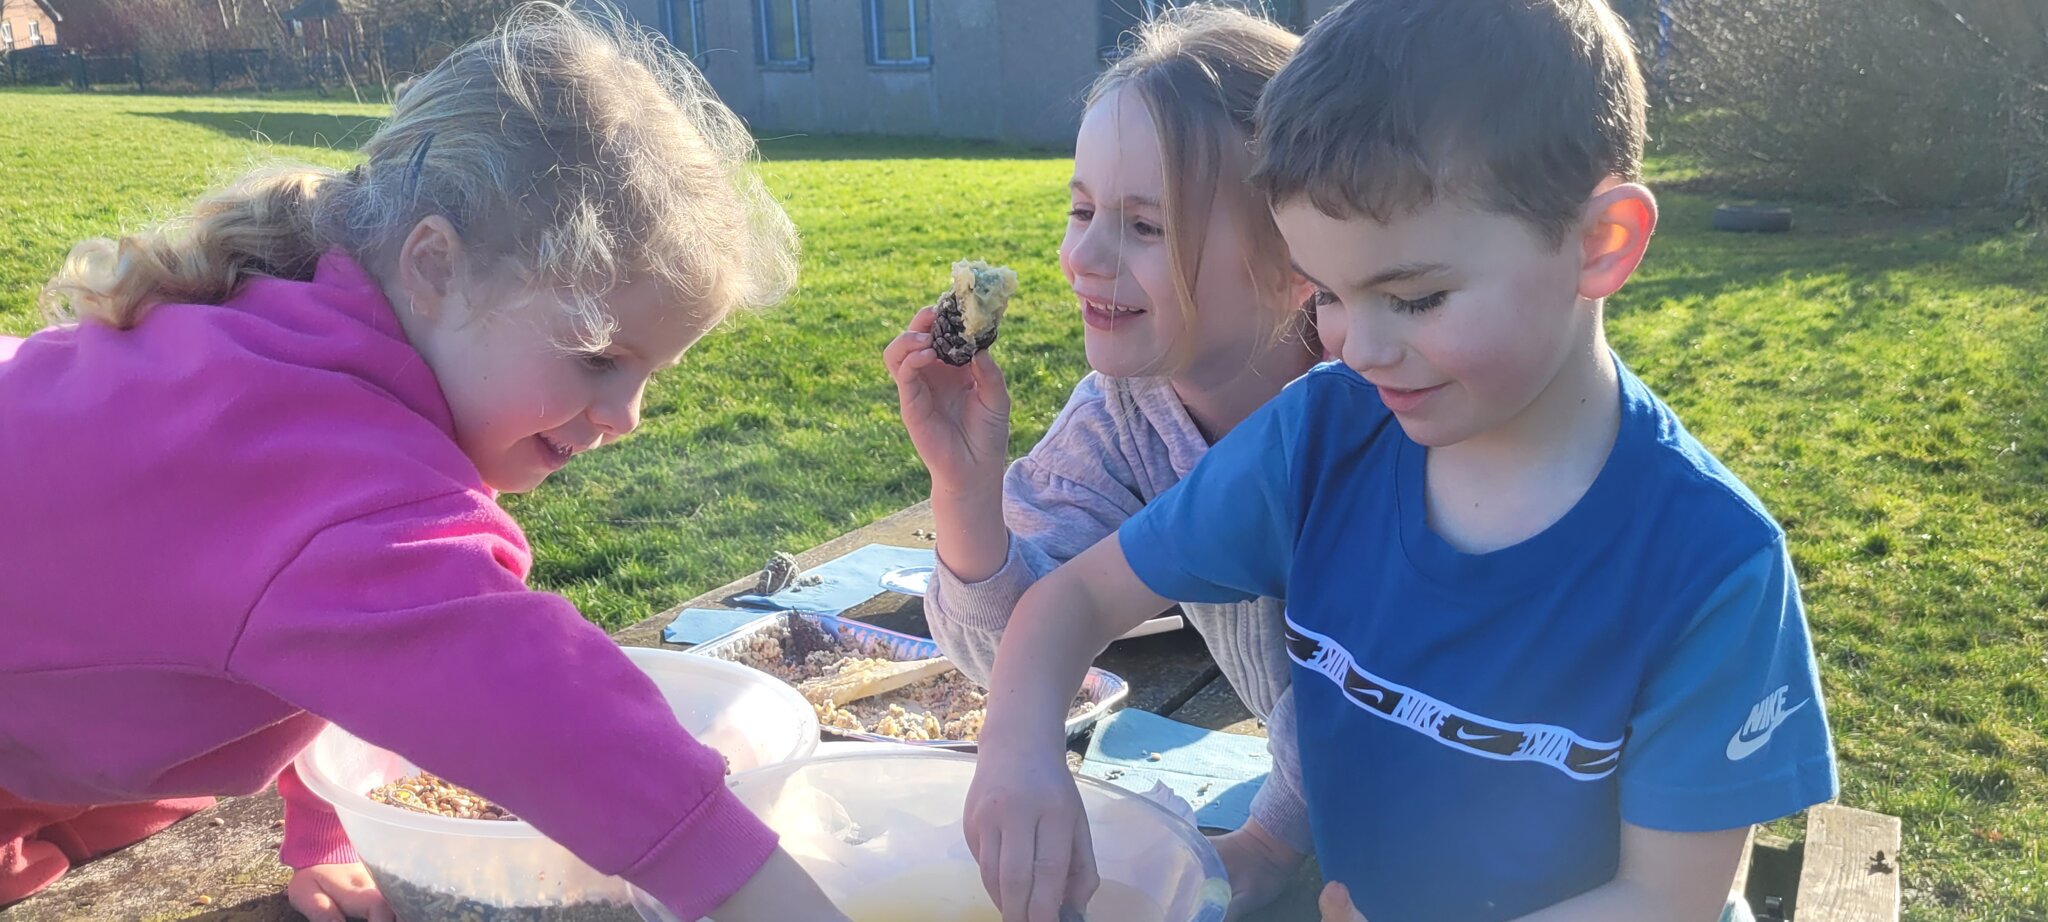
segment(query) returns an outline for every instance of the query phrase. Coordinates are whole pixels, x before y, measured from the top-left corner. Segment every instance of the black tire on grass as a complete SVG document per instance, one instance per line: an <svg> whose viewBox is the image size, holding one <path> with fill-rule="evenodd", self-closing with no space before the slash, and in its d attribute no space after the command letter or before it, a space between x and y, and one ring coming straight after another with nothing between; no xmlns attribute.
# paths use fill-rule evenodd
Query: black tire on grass
<svg viewBox="0 0 2048 922"><path fill-rule="evenodd" d="M1764 233L1784 233L1792 228L1792 213L1790 208L1766 205L1722 205L1716 208L1712 220L1712 227L1717 230L1731 232Z"/></svg>

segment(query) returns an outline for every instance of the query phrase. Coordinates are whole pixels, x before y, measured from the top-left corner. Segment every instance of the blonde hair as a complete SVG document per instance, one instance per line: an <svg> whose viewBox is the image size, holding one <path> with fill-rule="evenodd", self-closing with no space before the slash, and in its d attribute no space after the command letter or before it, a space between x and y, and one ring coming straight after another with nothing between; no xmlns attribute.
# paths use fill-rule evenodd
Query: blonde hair
<svg viewBox="0 0 2048 922"><path fill-rule="evenodd" d="M253 276L308 280L321 254L337 247L364 264L394 254L420 219L443 215L485 261L508 260L529 284L566 290L582 348L602 348L615 326L601 304L606 291L628 280L652 279L716 314L772 302L787 294L795 275L795 232L754 173L754 140L685 58L608 10L593 14L539 1L521 6L491 35L464 46L401 90L389 118L363 146L364 164L345 172L301 164L260 169L199 200L189 214L135 234L78 244L45 290L44 305L55 315L129 328L155 303L222 303Z"/></svg>
<svg viewBox="0 0 2048 922"><path fill-rule="evenodd" d="M1301 38L1266 18L1223 3L1203 2L1170 8L1137 29L1129 51L1097 78L1086 97L1091 107L1116 90L1128 88L1145 104L1157 129L1162 162L1164 224L1170 267L1182 313L1192 327L1195 310L1194 294L1211 211L1230 143L1245 149L1253 137L1253 116L1261 92L1291 57ZM1246 186L1236 191L1250 204L1246 216L1255 283L1260 265L1283 270L1288 265L1286 246L1263 200ZM1276 320L1270 327L1275 336L1286 333L1288 324Z"/></svg>

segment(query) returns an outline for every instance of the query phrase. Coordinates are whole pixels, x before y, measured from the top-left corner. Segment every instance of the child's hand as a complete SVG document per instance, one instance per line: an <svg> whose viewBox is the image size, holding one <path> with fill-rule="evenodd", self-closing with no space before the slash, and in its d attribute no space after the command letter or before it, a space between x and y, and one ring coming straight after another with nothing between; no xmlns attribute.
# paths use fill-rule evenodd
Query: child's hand
<svg viewBox="0 0 2048 922"><path fill-rule="evenodd" d="M941 362L932 347L930 334L935 314L931 307L916 314L907 330L890 343L884 353L885 363L898 388L901 416L914 445L932 477L935 492L952 492L986 488L999 490L1008 448L1010 402L1002 372L986 352L977 353L967 367L955 367Z"/></svg>
<svg viewBox="0 0 2048 922"><path fill-rule="evenodd" d="M1099 886L1089 830L1077 788L1060 752L1028 754L992 752L984 734L975 775L966 799L965 824L967 842L980 868L983 885L1001 911L1004 922L1059 922L1063 907L1083 908Z"/></svg>
<svg viewBox="0 0 2048 922"><path fill-rule="evenodd" d="M362 863L315 865L295 870L288 886L289 904L311 922L342 922L346 919L365 919L371 922L395 922L396 916L383 897Z"/></svg>
<svg viewBox="0 0 2048 922"><path fill-rule="evenodd" d="M1209 838L1221 858L1232 886L1230 918L1234 919L1264 907L1279 895L1300 867L1305 856L1274 838L1255 822L1247 822L1244 828Z"/></svg>
<svg viewBox="0 0 2048 922"><path fill-rule="evenodd" d="M1367 922L1355 907L1349 896L1348 890L1342 883L1330 882L1324 889L1319 898L1319 908L1322 922Z"/></svg>
<svg viewBox="0 0 2048 922"><path fill-rule="evenodd" d="M847 922L846 917L836 909L814 880L785 849L777 848L747 882L710 915L717 922Z"/></svg>

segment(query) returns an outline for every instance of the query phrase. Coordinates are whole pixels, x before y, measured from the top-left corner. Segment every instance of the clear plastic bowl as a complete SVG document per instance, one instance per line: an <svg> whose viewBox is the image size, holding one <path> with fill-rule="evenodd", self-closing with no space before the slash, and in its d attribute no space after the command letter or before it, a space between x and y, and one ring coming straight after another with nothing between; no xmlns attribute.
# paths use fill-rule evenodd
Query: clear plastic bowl
<svg viewBox="0 0 2048 922"><path fill-rule="evenodd" d="M557 920L638 922L630 903L630 886L622 879L601 874L524 822L450 819L411 811L369 800L367 791L418 771L411 762L330 725L294 762L299 775L311 790L334 807L347 834L400 916L420 922L458 917L499 922ZM762 672L734 663L660 649L625 648L626 655L652 678L686 730L727 757L734 772L807 757L818 745L819 731L813 707L793 688Z"/></svg>
<svg viewBox="0 0 2048 922"><path fill-rule="evenodd" d="M876 920L976 918L967 905L989 906L961 829L964 800L976 763L973 755L946 752L873 750L836 754L828 744L815 758L735 774L728 782L735 794L781 836L782 845L813 875L828 896L858 922ZM1227 911L1231 891L1220 858L1199 830L1158 804L1117 787L1091 779L1076 778L1090 823L1098 870L1106 885L1087 910L1087 919L1120 922L1221 922ZM645 922L681 922L636 887L630 893ZM1152 905L1141 910L1114 904L1114 889L1134 891Z"/></svg>

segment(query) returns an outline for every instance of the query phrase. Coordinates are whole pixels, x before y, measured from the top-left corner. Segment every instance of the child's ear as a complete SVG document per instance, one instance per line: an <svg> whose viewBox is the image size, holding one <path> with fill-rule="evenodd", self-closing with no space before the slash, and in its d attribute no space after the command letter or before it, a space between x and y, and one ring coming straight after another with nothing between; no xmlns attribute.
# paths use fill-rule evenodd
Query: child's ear
<svg viewBox="0 0 2048 922"><path fill-rule="evenodd" d="M461 237L444 216L431 215L418 222L401 245L396 262L397 287L408 303L394 306L406 308L423 319L435 320L459 310L457 280L462 274L465 255Z"/></svg>
<svg viewBox="0 0 2048 922"><path fill-rule="evenodd" d="M1657 204L1651 192L1639 183L1612 183L1601 187L1588 202L1580 242L1582 260L1579 276L1579 294L1586 299L1603 299L1618 291L1631 276L1644 256L1658 218Z"/></svg>

